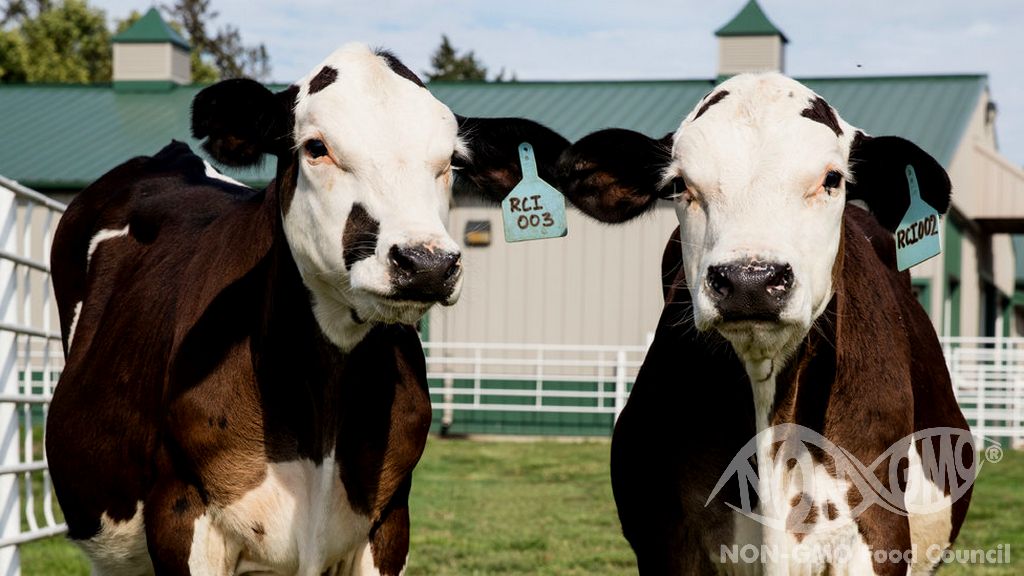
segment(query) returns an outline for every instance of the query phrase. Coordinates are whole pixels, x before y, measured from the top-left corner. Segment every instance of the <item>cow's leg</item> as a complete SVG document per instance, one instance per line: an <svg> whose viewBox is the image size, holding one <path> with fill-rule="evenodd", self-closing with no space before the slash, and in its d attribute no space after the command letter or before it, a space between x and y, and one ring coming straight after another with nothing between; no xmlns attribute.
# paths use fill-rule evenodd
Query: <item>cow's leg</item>
<svg viewBox="0 0 1024 576"><path fill-rule="evenodd" d="M225 576L232 573L234 566L233 558L229 560L223 538L211 528L200 493L195 487L172 476L165 476L154 488L145 504L145 518L148 547L157 576Z"/></svg>
<svg viewBox="0 0 1024 576"><path fill-rule="evenodd" d="M343 565L335 569L337 576L399 576L404 573L409 551L409 516L407 504L403 504L389 508L384 519L372 529L368 540L357 547Z"/></svg>

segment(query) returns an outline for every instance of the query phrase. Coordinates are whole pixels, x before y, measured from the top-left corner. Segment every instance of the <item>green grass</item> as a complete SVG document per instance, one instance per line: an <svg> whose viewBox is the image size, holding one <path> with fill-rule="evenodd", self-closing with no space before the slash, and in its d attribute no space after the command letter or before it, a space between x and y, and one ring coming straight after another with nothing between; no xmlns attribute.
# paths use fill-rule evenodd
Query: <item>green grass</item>
<svg viewBox="0 0 1024 576"><path fill-rule="evenodd" d="M608 442L581 443L448 441L431 439L415 475L412 498L412 545L408 575L488 575L492 574L605 575L635 573L634 557L620 534L608 478ZM1000 544L1013 544L1012 565L950 565L939 571L939 576L1016 576L1024 573L1024 453L1007 450L1001 463L984 465L976 485L969 516L957 542L957 549L993 549ZM24 545L21 550L24 575L87 576L89 566L77 549L61 538Z"/></svg>
<svg viewBox="0 0 1024 576"><path fill-rule="evenodd" d="M978 549L983 550L995 549L1000 544L1011 545L1011 563L999 565L985 564L951 564L938 571L939 576L1019 576L1024 573L1024 452L1005 450L1003 459L996 463L984 463L975 485L967 519L956 542L956 548L962 550Z"/></svg>
<svg viewBox="0 0 1024 576"><path fill-rule="evenodd" d="M566 443L536 442L519 443L433 440L428 445L424 458L415 473L411 506L413 517L409 574L464 575L515 574L586 575L630 573L636 570L632 553L621 536L611 492L608 469L609 442Z"/></svg>

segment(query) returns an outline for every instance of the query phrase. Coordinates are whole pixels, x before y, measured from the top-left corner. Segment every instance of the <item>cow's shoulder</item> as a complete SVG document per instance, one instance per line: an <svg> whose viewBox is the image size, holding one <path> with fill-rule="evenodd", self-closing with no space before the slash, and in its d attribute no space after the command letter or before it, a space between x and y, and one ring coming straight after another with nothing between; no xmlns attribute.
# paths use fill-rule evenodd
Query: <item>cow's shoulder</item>
<svg viewBox="0 0 1024 576"><path fill-rule="evenodd" d="M273 208L267 203L265 194L218 176L183 143L173 142L154 156L134 158L109 172L77 196L71 204L56 233L52 252L53 280L65 339L73 330L76 336L90 334L110 324L98 321L115 302L139 320L134 324L141 329L179 336L190 328L216 296L251 269L266 255L275 235ZM72 330L78 307L82 310L78 328ZM164 330L173 321L175 330Z"/></svg>

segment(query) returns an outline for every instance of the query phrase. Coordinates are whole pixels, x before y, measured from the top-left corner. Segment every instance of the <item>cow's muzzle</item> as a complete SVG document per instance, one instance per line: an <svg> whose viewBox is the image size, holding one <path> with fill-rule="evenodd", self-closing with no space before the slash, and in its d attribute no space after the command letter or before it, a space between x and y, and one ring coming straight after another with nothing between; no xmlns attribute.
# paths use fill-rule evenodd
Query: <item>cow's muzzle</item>
<svg viewBox="0 0 1024 576"><path fill-rule="evenodd" d="M389 250L388 259L393 288L393 299L432 303L437 302L447 303L458 285L462 272L461 254L423 245L394 246Z"/></svg>
<svg viewBox="0 0 1024 576"><path fill-rule="evenodd" d="M774 322L779 320L779 316L789 299L794 282L793 270L789 264L753 261L727 263L708 267L705 283L707 294L715 306L724 322L747 321L757 321Z"/></svg>

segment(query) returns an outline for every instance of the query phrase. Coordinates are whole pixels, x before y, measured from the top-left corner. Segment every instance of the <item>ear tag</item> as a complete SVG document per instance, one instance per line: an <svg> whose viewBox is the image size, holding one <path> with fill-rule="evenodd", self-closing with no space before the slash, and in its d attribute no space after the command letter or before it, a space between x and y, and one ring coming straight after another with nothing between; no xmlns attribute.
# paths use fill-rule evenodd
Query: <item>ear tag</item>
<svg viewBox="0 0 1024 576"><path fill-rule="evenodd" d="M538 176L534 153L531 143L523 142L518 148L523 178L502 202L503 222L506 242L516 242L530 240L564 237L567 233L564 196Z"/></svg>
<svg viewBox="0 0 1024 576"><path fill-rule="evenodd" d="M906 165L906 174L911 201L910 205L895 233L897 249L897 264L900 272L938 255L941 251L941 245L939 231L940 224L939 213L921 198L919 185L913 165Z"/></svg>

